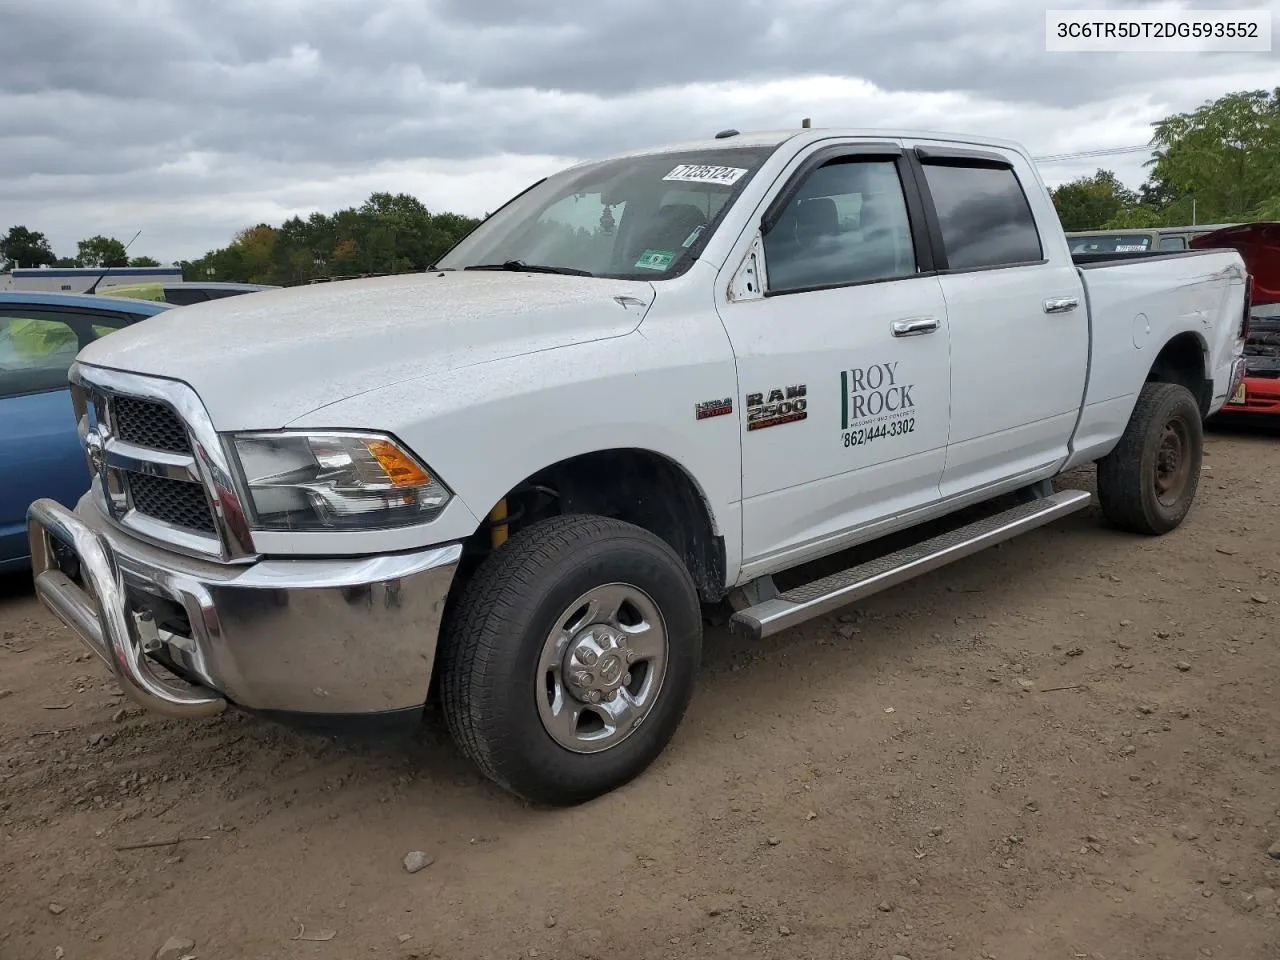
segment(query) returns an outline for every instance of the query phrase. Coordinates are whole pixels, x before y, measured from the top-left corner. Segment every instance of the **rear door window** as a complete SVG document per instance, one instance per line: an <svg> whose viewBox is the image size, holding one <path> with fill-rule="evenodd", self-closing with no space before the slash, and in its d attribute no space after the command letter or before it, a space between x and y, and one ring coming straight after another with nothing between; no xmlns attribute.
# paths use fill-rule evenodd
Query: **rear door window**
<svg viewBox="0 0 1280 960"><path fill-rule="evenodd" d="M1043 260L1043 250L1034 216L1022 187L1012 168L964 163L944 163L926 160L923 169L939 222L948 268L954 271L1037 263Z"/></svg>

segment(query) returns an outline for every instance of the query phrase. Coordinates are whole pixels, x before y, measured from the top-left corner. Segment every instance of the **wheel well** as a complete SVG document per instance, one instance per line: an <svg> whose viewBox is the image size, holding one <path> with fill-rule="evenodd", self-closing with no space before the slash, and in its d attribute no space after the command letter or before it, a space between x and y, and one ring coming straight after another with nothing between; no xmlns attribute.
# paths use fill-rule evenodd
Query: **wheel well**
<svg viewBox="0 0 1280 960"><path fill-rule="evenodd" d="M1196 399L1203 417L1207 415L1212 399L1213 381L1206 377L1206 347L1195 333L1185 332L1171 339L1161 350L1155 360L1147 377L1147 382L1164 382L1177 383L1186 387Z"/></svg>
<svg viewBox="0 0 1280 960"><path fill-rule="evenodd" d="M546 517L574 513L602 515L633 523L662 538L682 557L704 603L715 603L725 596L725 553L723 537L716 534L704 499L689 475L670 459L650 451L622 447L578 456L556 463L523 480L508 491L488 518L464 544L464 553L457 580L464 580L494 547L494 530L498 530L498 540Z"/></svg>

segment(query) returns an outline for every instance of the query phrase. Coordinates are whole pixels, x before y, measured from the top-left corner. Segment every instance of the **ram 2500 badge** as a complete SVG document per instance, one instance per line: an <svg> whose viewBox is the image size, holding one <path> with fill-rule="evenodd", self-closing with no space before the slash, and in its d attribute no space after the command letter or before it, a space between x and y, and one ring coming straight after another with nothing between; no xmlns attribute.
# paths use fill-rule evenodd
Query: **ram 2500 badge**
<svg viewBox="0 0 1280 960"><path fill-rule="evenodd" d="M1014 143L912 132L804 130L713 138L583 163L538 182L500 208L428 272L271 291L175 309L85 348L69 376L94 486L74 511L40 500L28 512L39 597L108 664L132 698L163 713L200 718L230 706L274 715L415 716L437 699L460 749L497 783L534 802L576 803L616 787L645 769L671 740L695 688L706 605L724 604L737 628L768 635L1088 506L1090 493L1053 487L1061 472L1096 461L1100 510L1113 525L1150 536L1176 529L1194 502L1202 457L1202 424L1239 385L1247 273L1236 251L1073 260L1047 191L1025 150ZM839 568L853 547L874 556Z"/></svg>

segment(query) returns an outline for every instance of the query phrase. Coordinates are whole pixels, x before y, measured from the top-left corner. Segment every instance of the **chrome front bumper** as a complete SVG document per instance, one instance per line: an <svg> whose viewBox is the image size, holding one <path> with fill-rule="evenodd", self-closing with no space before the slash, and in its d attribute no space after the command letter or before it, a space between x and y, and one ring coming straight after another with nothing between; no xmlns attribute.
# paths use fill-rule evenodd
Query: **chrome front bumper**
<svg viewBox="0 0 1280 960"><path fill-rule="evenodd" d="M125 694L144 706L169 716L200 717L221 713L229 703L251 710L324 715L385 713L421 707L426 701L444 605L461 552L459 543L407 553L345 559L265 560L244 566L185 558L131 538L109 525L86 496L74 512L49 499L36 500L27 511L35 590L41 601L111 668ZM172 611L161 626L155 610Z"/></svg>

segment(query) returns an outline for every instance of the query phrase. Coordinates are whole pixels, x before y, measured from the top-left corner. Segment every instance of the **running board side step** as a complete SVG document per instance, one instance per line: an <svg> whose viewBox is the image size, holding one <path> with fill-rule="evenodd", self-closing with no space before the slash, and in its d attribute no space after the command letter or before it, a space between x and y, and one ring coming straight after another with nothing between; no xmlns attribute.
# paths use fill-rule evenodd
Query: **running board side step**
<svg viewBox="0 0 1280 960"><path fill-rule="evenodd" d="M1042 497L935 537L781 593L737 612L731 617L731 626L760 638L765 638L942 567L952 562L1086 508L1092 500L1088 491L1065 490Z"/></svg>

